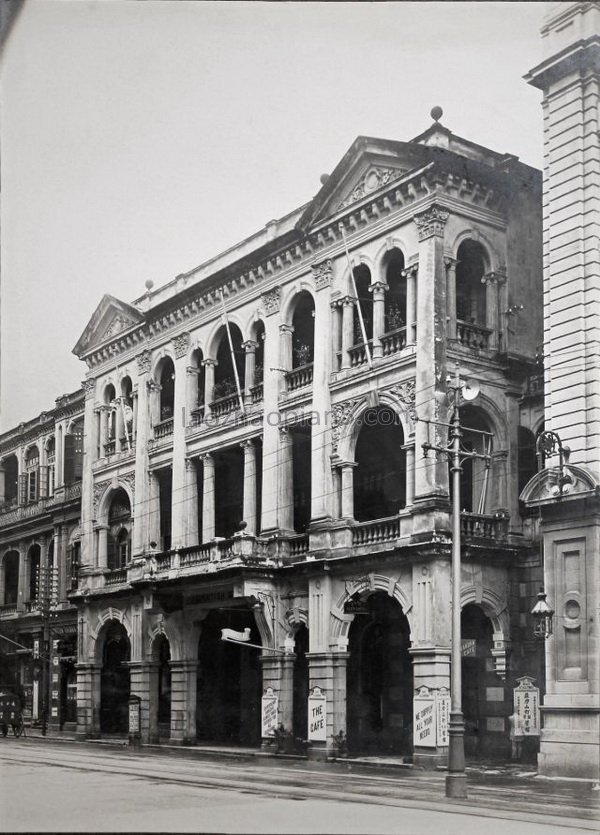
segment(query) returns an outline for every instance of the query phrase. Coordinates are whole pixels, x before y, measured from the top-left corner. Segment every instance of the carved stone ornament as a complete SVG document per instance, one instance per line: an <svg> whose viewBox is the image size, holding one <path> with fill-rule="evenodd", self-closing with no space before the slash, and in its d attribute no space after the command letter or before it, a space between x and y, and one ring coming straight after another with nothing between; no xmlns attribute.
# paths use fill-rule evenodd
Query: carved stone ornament
<svg viewBox="0 0 600 835"><path fill-rule="evenodd" d="M333 278L333 265L331 259L327 259L319 264L312 265L313 278L314 278L316 289L320 290L330 286Z"/></svg>
<svg viewBox="0 0 600 835"><path fill-rule="evenodd" d="M137 365L138 373L141 374L148 373L151 368L151 352L148 350L144 350L137 358Z"/></svg>
<svg viewBox="0 0 600 835"><path fill-rule="evenodd" d="M413 219L418 228L418 236L420 241L424 240L432 236L443 236L446 222L449 216L448 212L444 211L437 206L433 206L421 214L414 215Z"/></svg>
<svg viewBox="0 0 600 835"><path fill-rule="evenodd" d="M348 423L353 413L358 406L365 401L365 398L358 398L337 403L332 406L332 453L336 454L343 430Z"/></svg>
<svg viewBox="0 0 600 835"><path fill-rule="evenodd" d="M338 207L338 211L362 199L370 193L400 177L405 173L405 170L397 169L386 169L378 167L373 167L367 172L355 186L352 191Z"/></svg>
<svg viewBox="0 0 600 835"><path fill-rule="evenodd" d="M130 327L134 324L133 320L123 315L117 315L112 320L109 326L103 335L101 341L107 340L124 330Z"/></svg>
<svg viewBox="0 0 600 835"><path fill-rule="evenodd" d="M93 502L94 516L96 516L98 507L100 500L111 483L111 479L94 483L93 488Z"/></svg>
<svg viewBox="0 0 600 835"><path fill-rule="evenodd" d="M190 334L187 332L185 332L173 338L172 342L174 351L176 358L180 358L185 356L189 348L190 342Z"/></svg>
<svg viewBox="0 0 600 835"><path fill-rule="evenodd" d="M414 380L410 380L398 386L393 387L388 391L405 406L407 412L413 421L415 421L417 416L416 409L416 384Z"/></svg>
<svg viewBox="0 0 600 835"><path fill-rule="evenodd" d="M85 394L85 398L86 400L94 397L95 393L96 385L96 378L90 378L82 381L82 388Z"/></svg>
<svg viewBox="0 0 600 835"><path fill-rule="evenodd" d="M130 472L128 473L119 475L119 482L125 484L129 489L133 498L135 486L135 472Z"/></svg>
<svg viewBox="0 0 600 835"><path fill-rule="evenodd" d="M262 299L265 311L268 316L272 315L280 311L281 292L279 287L274 287L274 288L266 292L262 295Z"/></svg>

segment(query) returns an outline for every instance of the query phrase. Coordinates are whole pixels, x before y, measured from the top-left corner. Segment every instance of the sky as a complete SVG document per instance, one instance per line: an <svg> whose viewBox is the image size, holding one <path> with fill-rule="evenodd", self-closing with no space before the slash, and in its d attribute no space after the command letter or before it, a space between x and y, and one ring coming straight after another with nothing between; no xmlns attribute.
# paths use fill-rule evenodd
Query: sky
<svg viewBox="0 0 600 835"><path fill-rule="evenodd" d="M157 287L186 272L309 200L320 189L319 176L332 170L358 134L407 141L429 127L434 104L443 107L442 123L454 133L540 168L542 164L541 94L521 77L541 60L540 30L547 4L522 2L428 2L348 3L326 2L194 2L163 0L26 0L0 56L1 151L0 432L52 408L58 395L78 389L87 369L71 351L105 292L129 302L143 294L148 279Z"/></svg>

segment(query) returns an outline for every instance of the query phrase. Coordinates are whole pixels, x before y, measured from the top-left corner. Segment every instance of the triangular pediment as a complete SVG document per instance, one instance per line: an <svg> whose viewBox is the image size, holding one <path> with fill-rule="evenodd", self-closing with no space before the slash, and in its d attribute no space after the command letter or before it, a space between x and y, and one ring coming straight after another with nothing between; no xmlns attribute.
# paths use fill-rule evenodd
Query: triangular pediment
<svg viewBox="0 0 600 835"><path fill-rule="evenodd" d="M110 295L105 294L96 309L73 350L74 354L80 358L96 347L129 330L144 321L144 315L134 307Z"/></svg>
<svg viewBox="0 0 600 835"><path fill-rule="evenodd" d="M422 166L427 160L427 149L422 146L411 145L406 143L372 139L362 137L356 140L329 177L323 179L323 186L306 209L298 225L304 229L346 210L369 200L383 192L394 182L404 177Z"/></svg>

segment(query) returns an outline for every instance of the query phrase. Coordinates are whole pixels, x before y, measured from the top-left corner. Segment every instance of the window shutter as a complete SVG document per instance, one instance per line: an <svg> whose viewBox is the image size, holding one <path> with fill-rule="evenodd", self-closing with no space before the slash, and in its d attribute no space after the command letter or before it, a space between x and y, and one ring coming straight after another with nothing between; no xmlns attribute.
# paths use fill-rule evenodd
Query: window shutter
<svg viewBox="0 0 600 835"><path fill-rule="evenodd" d="M48 495L48 473L49 469L48 466L40 466L39 471L39 499L46 498Z"/></svg>
<svg viewBox="0 0 600 835"><path fill-rule="evenodd" d="M20 506L27 504L27 500L28 484L29 481L27 473L23 473L19 475L19 494L18 498Z"/></svg>
<svg viewBox="0 0 600 835"><path fill-rule="evenodd" d="M83 427L79 426L78 427L73 435L74 439L74 480L76 481L81 480L83 469L83 448L84 442Z"/></svg>
<svg viewBox="0 0 600 835"><path fill-rule="evenodd" d="M75 479L75 435L67 434L64 440L64 484L71 484Z"/></svg>

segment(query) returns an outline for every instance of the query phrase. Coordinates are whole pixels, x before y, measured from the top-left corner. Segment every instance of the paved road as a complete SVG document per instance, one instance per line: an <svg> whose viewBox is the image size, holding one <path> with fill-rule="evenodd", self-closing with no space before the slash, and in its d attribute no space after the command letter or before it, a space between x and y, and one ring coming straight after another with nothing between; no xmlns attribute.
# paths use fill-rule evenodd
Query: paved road
<svg viewBox="0 0 600 835"><path fill-rule="evenodd" d="M6 739L0 743L0 830L4 832L29 831L137 832L182 831L233 833L370 833L464 835L483 832L487 835L542 835L599 832L597 795L576 785L499 780L471 784L468 801L448 801L444 796L442 774L362 771L339 764L329 765L274 761L270 759L241 761L183 757L145 751L138 753L101 746Z"/></svg>

